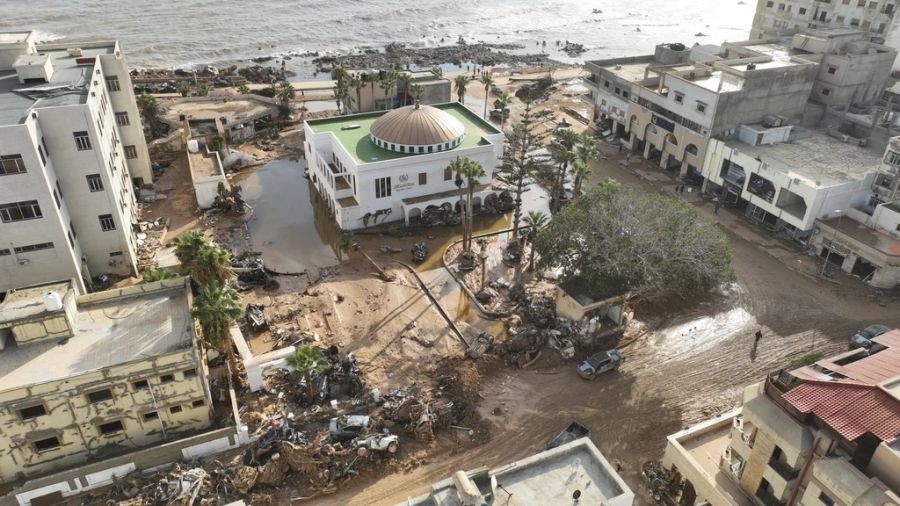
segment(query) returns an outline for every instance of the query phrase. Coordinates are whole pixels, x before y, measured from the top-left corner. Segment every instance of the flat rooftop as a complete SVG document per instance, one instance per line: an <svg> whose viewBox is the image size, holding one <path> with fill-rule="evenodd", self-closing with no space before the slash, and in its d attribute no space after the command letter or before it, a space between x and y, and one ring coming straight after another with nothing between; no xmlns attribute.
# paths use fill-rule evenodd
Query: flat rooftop
<svg viewBox="0 0 900 506"><path fill-rule="evenodd" d="M840 233L863 244L882 252L889 256L900 257L900 239L892 235L882 231L872 229L852 219L846 218L836 217L824 220L819 220L819 222L827 227L831 230L836 230Z"/></svg>
<svg viewBox="0 0 900 506"><path fill-rule="evenodd" d="M0 71L0 125L18 124L22 122L31 108L75 105L85 103L89 84L94 64L78 64L77 60L113 53L115 49L115 42L82 42L74 41L69 45L82 48L82 56L78 57L69 56L64 43L56 42L46 46L37 45L38 54L45 55L51 59L54 70L49 83L34 84L30 83L20 84L15 71Z"/></svg>
<svg viewBox="0 0 900 506"><path fill-rule="evenodd" d="M25 42L28 38L33 32L29 31L22 31L18 32L0 32L0 44L17 44Z"/></svg>
<svg viewBox="0 0 900 506"><path fill-rule="evenodd" d="M55 291L62 299L69 292L74 290L73 283L68 280L59 282L12 290L6 293L0 304L0 328L6 327L8 323L31 318L41 315L64 311L62 309L51 312L46 310L43 300L43 296L50 291Z"/></svg>
<svg viewBox="0 0 900 506"><path fill-rule="evenodd" d="M695 432L689 432L684 436L677 438L677 442L694 461L705 474L706 479L724 494L728 496L737 504L750 506L751 502L738 484L720 468L719 464L731 440L732 417L741 410L737 410L726 417L727 422L710 425L709 430L699 430Z"/></svg>
<svg viewBox="0 0 900 506"><path fill-rule="evenodd" d="M103 297L113 291L77 297L78 310L73 325L74 335L68 339L17 346L8 339L6 349L0 351L0 391L53 381L141 359L146 359L193 346L193 321L185 284L146 292L135 291L134 295Z"/></svg>
<svg viewBox="0 0 900 506"><path fill-rule="evenodd" d="M164 99L160 101L164 109L162 116L165 121L181 126L179 114L185 114L188 120L208 120L213 121L217 118L225 117L225 128L277 112L277 106L263 97L257 98L234 98L230 97L226 100L219 98L211 98L199 102L195 97L190 101L184 101L180 98L172 99Z"/></svg>
<svg viewBox="0 0 900 506"><path fill-rule="evenodd" d="M400 153L383 149L371 142L369 134L372 123L389 111L378 111L378 112L349 115L306 121L314 133L331 132L357 162L362 164L414 156L420 156L416 153ZM459 103L438 104L433 106L446 112L461 122L465 128L465 135L461 143L454 148L441 152L450 152L490 144L484 137L488 135L499 134L499 130ZM358 125L358 128L343 130L343 126Z"/></svg>
<svg viewBox="0 0 900 506"><path fill-rule="evenodd" d="M195 153L188 151L190 166L193 178L197 178L218 176L223 174L223 170L218 158L214 152L210 153L201 152Z"/></svg>
<svg viewBox="0 0 900 506"><path fill-rule="evenodd" d="M862 181L867 174L876 170L881 162L881 157L856 145L830 136L823 130L810 130L794 126L790 142L753 146L737 141L727 142L728 146L765 162L771 169L803 179L813 186L828 187L852 181Z"/></svg>

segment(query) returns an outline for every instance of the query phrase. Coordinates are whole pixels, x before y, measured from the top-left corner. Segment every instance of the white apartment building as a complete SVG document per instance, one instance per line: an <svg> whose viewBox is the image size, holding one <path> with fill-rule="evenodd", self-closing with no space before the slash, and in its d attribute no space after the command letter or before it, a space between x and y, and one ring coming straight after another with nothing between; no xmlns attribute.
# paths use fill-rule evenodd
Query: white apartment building
<svg viewBox="0 0 900 506"><path fill-rule="evenodd" d="M60 279L72 278L81 293L88 289L91 278L103 274L132 275L137 272L133 224L138 220L134 185L153 182L147 149L124 55L115 41L35 44L33 32L0 33L0 291Z"/></svg>
<svg viewBox="0 0 900 506"><path fill-rule="evenodd" d="M304 125L306 136L305 152L312 181L341 229L352 230L392 221L417 219L430 206L455 205L459 200L459 190L455 183L455 176L448 167L456 158L467 157L481 164L485 175L478 179L473 201L477 206L491 192L490 184L494 168L499 165L503 150L503 133L458 102L432 106L415 104L385 112L368 113L307 121Z"/></svg>
<svg viewBox="0 0 900 506"><path fill-rule="evenodd" d="M826 28L848 28L863 32L868 40L895 48L900 47L900 30L898 26L900 20L895 16L898 0L758 0L750 36L754 39L764 39L794 34L807 29ZM893 67L894 71L900 69L900 60L895 60Z"/></svg>

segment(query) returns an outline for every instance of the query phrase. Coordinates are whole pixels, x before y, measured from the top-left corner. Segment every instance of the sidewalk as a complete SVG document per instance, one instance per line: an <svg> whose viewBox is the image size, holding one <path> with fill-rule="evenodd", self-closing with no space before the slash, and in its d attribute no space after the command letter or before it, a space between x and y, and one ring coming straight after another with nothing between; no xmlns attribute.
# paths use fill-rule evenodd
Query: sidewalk
<svg viewBox="0 0 900 506"><path fill-rule="evenodd" d="M792 270L818 280L833 281L820 275L821 262L817 257L806 254L800 245L785 238L776 236L761 226L754 224L737 210L722 207L716 215L711 196L701 194L699 187L686 187L683 193L676 193L675 188L682 183L676 181L677 171L666 171L626 149L621 151L603 140L600 144L601 157L594 165L594 174L590 182L595 184L605 177L621 178L616 176L616 172L626 171L635 177L639 186L681 199L693 205L700 211L717 220L723 228L744 240L754 245Z"/></svg>

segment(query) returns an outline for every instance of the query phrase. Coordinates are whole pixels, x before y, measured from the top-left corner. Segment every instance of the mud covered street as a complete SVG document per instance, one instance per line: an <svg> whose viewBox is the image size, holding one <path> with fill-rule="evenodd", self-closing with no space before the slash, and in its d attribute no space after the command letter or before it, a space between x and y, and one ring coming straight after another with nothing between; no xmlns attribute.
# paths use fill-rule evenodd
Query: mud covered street
<svg viewBox="0 0 900 506"><path fill-rule="evenodd" d="M886 295L879 295L854 278L841 278L836 281L817 279L788 268L783 262L763 251L753 234L766 234L742 218L731 216L724 227L732 242L736 284L700 300L648 300L636 307L635 321L623 340L626 361L618 373L606 375L592 382L581 380L575 372L576 360L565 361L556 353L545 353L536 365L526 371L499 366L483 378L480 412L493 428L490 442L455 454L451 448L435 449L419 468L367 482L363 480L323 500L323 504L394 504L425 492L432 483L449 477L455 470L500 465L535 453L572 419L590 427L592 439L638 495L638 504L648 504L640 476L641 463L661 458L668 434L735 407L745 386L815 350L826 355L846 349L848 337L859 328L874 322L900 327L900 303ZM640 179L617 163L615 150L605 144L604 151L609 158L594 166L593 182L609 177L653 191L665 191L664 185ZM764 334L754 361L751 357L753 335L760 328Z"/></svg>

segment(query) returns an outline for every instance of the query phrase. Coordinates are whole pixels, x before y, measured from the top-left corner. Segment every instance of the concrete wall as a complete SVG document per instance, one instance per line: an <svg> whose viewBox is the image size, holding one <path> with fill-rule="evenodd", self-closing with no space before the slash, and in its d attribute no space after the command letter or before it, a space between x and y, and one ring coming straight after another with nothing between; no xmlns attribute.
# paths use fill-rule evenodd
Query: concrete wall
<svg viewBox="0 0 900 506"><path fill-rule="evenodd" d="M557 287L556 307L558 315L569 319L576 322L579 322L584 319L587 314L598 315L611 319L616 325L621 324L622 318L624 314L624 302L625 296L618 296L592 303L584 306L568 294L561 288Z"/></svg>
<svg viewBox="0 0 900 506"><path fill-rule="evenodd" d="M900 445L896 442L881 442L877 448L868 466L867 472L875 476L895 491L900 491Z"/></svg>
<svg viewBox="0 0 900 506"><path fill-rule="evenodd" d="M825 54L821 62L813 95L816 100L828 105L846 106L852 104L869 104L880 98L890 77L893 63L896 57L896 51L885 48L885 51L859 54L855 53ZM827 88L828 94L823 93Z"/></svg>

